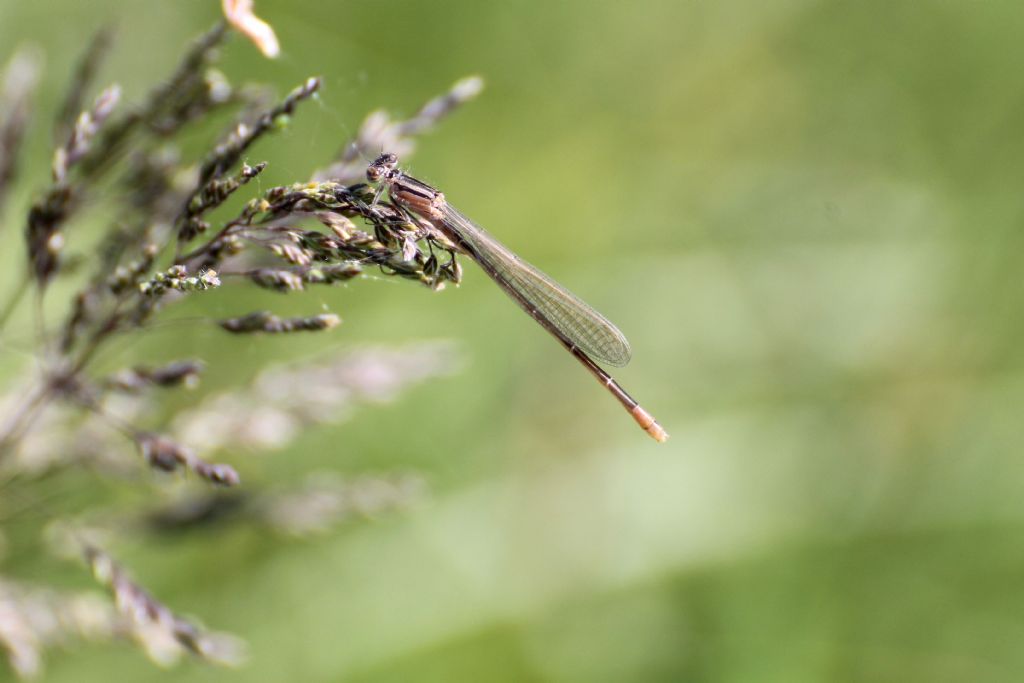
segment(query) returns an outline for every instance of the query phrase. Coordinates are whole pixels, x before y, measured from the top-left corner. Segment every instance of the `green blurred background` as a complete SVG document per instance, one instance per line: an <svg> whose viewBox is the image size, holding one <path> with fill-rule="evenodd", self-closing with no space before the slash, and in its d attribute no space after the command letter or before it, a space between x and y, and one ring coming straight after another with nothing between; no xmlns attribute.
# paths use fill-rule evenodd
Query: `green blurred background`
<svg viewBox="0 0 1024 683"><path fill-rule="evenodd" d="M139 580L170 605L249 640L251 663L237 673L190 663L162 672L131 647L86 647L49 657L47 680L432 681L773 681L1020 681L1024 675L1024 483L1020 328L1024 142L1021 135L1024 7L1010 2L573 0L320 2L259 0L256 11L276 28L285 54L272 63L236 37L221 64L233 82L259 78L284 91L311 74L324 76L322 99L301 109L290 129L253 149L249 161L270 160L263 186L301 179L328 160L374 107L404 115L463 75L481 74L488 83L483 95L422 141L410 169L444 190L450 201L614 320L632 340L634 361L616 374L673 435L665 446L649 441L584 371L470 265L463 287L438 294L398 281L368 281L281 300L247 290L218 292L202 302L216 316L269 303L284 312L338 311L346 323L329 336L225 342L216 332L153 332L129 354L207 357L211 372L201 392L238 385L261 363L340 352L363 343L442 338L457 339L468 363L459 375L420 386L391 406L365 408L346 423L306 433L283 453L233 461L247 483L299 480L311 470L423 472L433 493L425 505L309 541L280 541L243 528L141 542L120 554ZM120 38L100 81L119 80L133 99L170 68L187 41L219 17L214 0L1 1L0 44L40 43L48 58L42 111L53 112L76 56L95 27L116 19ZM16 576L88 586L80 571L39 558L8 557L6 571ZM23 199L45 178L49 122L40 120L30 147L33 182L19 188ZM19 220L11 219L4 264L20 259Z"/></svg>

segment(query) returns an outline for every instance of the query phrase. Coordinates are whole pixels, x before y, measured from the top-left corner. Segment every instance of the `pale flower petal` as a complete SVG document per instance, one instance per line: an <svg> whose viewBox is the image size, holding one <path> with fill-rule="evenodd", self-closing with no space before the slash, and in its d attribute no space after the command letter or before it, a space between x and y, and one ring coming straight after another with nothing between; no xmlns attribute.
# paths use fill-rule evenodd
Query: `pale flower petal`
<svg viewBox="0 0 1024 683"><path fill-rule="evenodd" d="M278 56L280 50L277 38L272 28L269 24L255 16L253 12L253 0L222 0L223 11L228 22L236 29L252 41L265 56L272 58Z"/></svg>

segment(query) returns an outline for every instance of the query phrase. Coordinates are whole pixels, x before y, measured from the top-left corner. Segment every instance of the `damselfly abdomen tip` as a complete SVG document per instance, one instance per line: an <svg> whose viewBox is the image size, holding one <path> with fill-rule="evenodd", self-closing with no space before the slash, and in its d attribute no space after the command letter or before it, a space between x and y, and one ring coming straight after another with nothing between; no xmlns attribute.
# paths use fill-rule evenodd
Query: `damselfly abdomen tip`
<svg viewBox="0 0 1024 683"><path fill-rule="evenodd" d="M629 411L634 419L640 427L659 443L663 443L668 440L669 436L667 432L660 426L653 416L640 406L637 405Z"/></svg>

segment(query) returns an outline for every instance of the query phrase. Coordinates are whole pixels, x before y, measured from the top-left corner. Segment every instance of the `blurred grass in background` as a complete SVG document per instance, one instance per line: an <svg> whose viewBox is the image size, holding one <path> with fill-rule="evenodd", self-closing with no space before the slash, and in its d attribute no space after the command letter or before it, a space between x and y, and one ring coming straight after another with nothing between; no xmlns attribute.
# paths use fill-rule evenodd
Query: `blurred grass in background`
<svg viewBox="0 0 1024 683"><path fill-rule="evenodd" d="M445 337L459 340L470 363L462 374L419 387L391 407L363 409L348 423L302 435L285 453L234 461L247 485L300 479L313 468L355 472L410 468L424 472L433 492L429 505L310 541L284 542L238 527L197 537L141 541L121 555L141 581L169 604L250 641L251 662L237 674L191 664L163 673L130 647L87 647L49 659L48 680L443 681L1018 681L1024 671L1024 480L1020 328L1024 145L1020 138L1024 8L1009 2L686 2L671 0L480 3L467 0L314 3L259 0L257 12L276 27L285 55L270 63L236 37L221 65L234 82L260 78L286 89L315 73L326 80L321 103L300 110L291 129L252 150L249 161L270 160L262 187L301 179L327 162L371 108L407 114L461 76L479 72L489 84L483 96L423 140L410 170L443 190L454 204L617 322L633 342L634 362L617 375L673 435L664 447L651 442L565 353L470 265L463 288L438 294L392 281L363 281L284 300L250 291L216 293L199 301L215 316L248 305L332 309L346 319L339 331L296 340L224 339L215 331L153 330L127 353L141 357L199 355L210 361L202 392L238 385L258 363L327 354L363 343ZM120 40L100 82L117 79L135 99L219 13L213 0L1 2L0 45L38 42L48 59L41 112L52 112L77 54L94 28L116 20ZM88 585L78 570L15 554L4 565L12 576ZM43 182L49 157L48 120L36 121L23 197ZM22 217L7 215L3 281L13 282L22 258ZM56 506L91 496L145 496L121 491L84 492L64 480ZM15 351L5 351L5 370L29 361Z"/></svg>

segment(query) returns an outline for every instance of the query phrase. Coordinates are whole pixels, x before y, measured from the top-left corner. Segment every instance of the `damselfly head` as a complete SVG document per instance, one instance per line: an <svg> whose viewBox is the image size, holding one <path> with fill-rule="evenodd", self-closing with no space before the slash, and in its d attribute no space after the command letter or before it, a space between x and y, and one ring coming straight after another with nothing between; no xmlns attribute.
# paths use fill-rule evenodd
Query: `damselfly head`
<svg viewBox="0 0 1024 683"><path fill-rule="evenodd" d="M369 182L374 183L379 182L380 180L388 178L397 165L398 161L397 155L390 153L383 153L367 167L366 175Z"/></svg>

